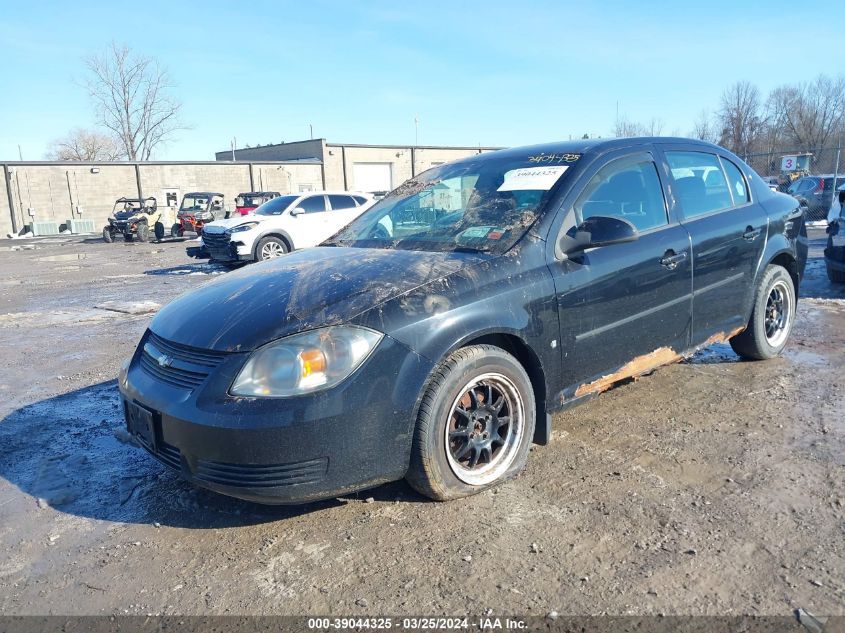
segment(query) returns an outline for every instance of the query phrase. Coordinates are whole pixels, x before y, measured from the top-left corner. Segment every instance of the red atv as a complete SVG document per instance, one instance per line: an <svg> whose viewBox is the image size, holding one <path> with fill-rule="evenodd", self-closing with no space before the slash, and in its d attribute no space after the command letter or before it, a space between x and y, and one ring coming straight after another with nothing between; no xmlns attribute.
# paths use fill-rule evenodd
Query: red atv
<svg viewBox="0 0 845 633"><path fill-rule="evenodd" d="M236 212L243 216L253 212L256 208L268 201L275 198L280 197L281 193L273 191L266 191L262 192L247 192L238 194L235 200Z"/></svg>
<svg viewBox="0 0 845 633"><path fill-rule="evenodd" d="M222 219L225 212L224 207L224 197L223 193L205 192L193 192L186 194L183 198L182 203L177 213L177 221L171 228L171 237L182 237L187 230L201 236L203 225L218 218Z"/></svg>

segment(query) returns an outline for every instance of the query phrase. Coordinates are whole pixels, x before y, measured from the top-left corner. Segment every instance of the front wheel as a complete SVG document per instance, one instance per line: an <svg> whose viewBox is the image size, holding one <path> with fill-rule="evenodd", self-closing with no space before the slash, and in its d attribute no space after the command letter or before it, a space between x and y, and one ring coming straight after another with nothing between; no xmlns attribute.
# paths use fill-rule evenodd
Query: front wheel
<svg viewBox="0 0 845 633"><path fill-rule="evenodd" d="M149 240L150 234L148 225L144 222L139 222L136 229L136 234L139 241L144 242L148 242Z"/></svg>
<svg viewBox="0 0 845 633"><path fill-rule="evenodd" d="M797 305L795 287L789 274L782 266L770 265L765 271L755 294L752 313L746 328L742 333L730 339L731 348L741 357L752 360L763 360L773 358L781 353L787 342L794 323Z"/></svg>
<svg viewBox="0 0 845 633"><path fill-rule="evenodd" d="M171 237L175 238L183 236L183 231L181 223L177 223L172 225L170 231Z"/></svg>
<svg viewBox="0 0 845 633"><path fill-rule="evenodd" d="M260 240L256 248L256 259L259 261L264 261L278 257L288 253L289 250L286 244L280 239L272 236L268 236Z"/></svg>
<svg viewBox="0 0 845 633"><path fill-rule="evenodd" d="M111 227L104 227L102 235L103 235L103 240L107 243L112 243L114 238L114 237L110 228Z"/></svg>
<svg viewBox="0 0 845 633"><path fill-rule="evenodd" d="M530 380L521 364L512 356L500 348L489 345L476 345L458 350L435 371L421 403L414 437L410 464L406 479L420 493L437 500L456 499L483 491L515 476L524 468L533 436L536 419L535 398Z"/></svg>
<svg viewBox="0 0 845 633"><path fill-rule="evenodd" d="M156 222L154 226L154 231L156 242L160 242L164 239L165 233L164 225L160 222Z"/></svg>

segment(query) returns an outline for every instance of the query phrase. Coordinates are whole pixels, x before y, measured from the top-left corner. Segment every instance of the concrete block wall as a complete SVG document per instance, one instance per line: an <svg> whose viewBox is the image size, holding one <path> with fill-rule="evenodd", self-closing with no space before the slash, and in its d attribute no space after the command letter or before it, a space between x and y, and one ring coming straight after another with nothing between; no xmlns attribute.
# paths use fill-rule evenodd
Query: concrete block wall
<svg viewBox="0 0 845 633"><path fill-rule="evenodd" d="M277 191L283 194L290 193L296 193L306 190L317 190L322 189L322 166L311 164L260 163L253 165L253 178L256 191Z"/></svg>
<svg viewBox="0 0 845 633"><path fill-rule="evenodd" d="M155 197L159 207L163 212L163 223L167 231L176 220L176 213L184 195L190 192L203 191L219 192L224 194L224 205L234 211L234 200L239 192L249 191L249 164L218 164L148 164L139 166L139 172L142 192L145 197ZM177 194L175 204L167 206L166 191L173 191Z"/></svg>
<svg viewBox="0 0 845 633"><path fill-rule="evenodd" d="M50 221L60 225L72 218L93 219L97 225L101 224L112 210L115 199L122 196L132 197L137 196L134 166L130 165L106 165L100 166L77 164L50 165L36 164L32 165L15 165L9 167L13 174L11 179L16 218L19 229L33 221L27 210L32 209L36 221ZM11 220L6 196L3 195L3 221L5 227L2 236L11 231ZM77 207L82 208L82 215L77 215Z"/></svg>
<svg viewBox="0 0 845 633"><path fill-rule="evenodd" d="M98 232L106 223L116 199L122 197L137 198L139 194L134 164L37 163L33 164L17 163L10 165L15 215L20 229L32 221L26 210L32 207L37 221L50 221L60 225L72 218L93 219ZM236 194L250 190L250 163L142 163L137 166L143 196L154 196L165 213L165 227L175 221L175 211L184 194L193 191L218 191L224 194L226 204L234 211ZM275 190L283 193L322 188L322 167L318 164L276 162L252 164L255 189ZM12 231L11 215L5 188L5 178L0 178L0 238ZM166 207L166 190L177 192L177 204L171 208ZM77 207L82 208L82 215L70 215Z"/></svg>
<svg viewBox="0 0 845 633"><path fill-rule="evenodd" d="M12 225L7 192L5 174L0 174L0 238L5 238L7 234L12 232Z"/></svg>

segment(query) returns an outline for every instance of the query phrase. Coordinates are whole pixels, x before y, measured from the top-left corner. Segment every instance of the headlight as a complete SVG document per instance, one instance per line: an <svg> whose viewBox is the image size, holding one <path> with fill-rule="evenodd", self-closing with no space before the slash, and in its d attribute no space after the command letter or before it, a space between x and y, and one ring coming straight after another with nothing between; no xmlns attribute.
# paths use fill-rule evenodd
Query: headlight
<svg viewBox="0 0 845 633"><path fill-rule="evenodd" d="M260 223L258 222L248 222L231 228L226 231L228 233L234 233L246 231L250 230L255 227Z"/></svg>
<svg viewBox="0 0 845 633"><path fill-rule="evenodd" d="M238 375L231 389L232 395L256 397L286 397L305 394L332 387L350 375L363 363L383 337L381 333L355 326L332 326L287 337L267 345L252 354Z"/></svg>

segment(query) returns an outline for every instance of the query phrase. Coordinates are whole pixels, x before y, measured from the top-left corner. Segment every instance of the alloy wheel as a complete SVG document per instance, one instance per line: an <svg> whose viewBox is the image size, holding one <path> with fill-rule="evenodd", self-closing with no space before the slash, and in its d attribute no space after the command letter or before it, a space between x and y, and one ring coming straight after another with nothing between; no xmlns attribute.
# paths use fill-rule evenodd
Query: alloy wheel
<svg viewBox="0 0 845 633"><path fill-rule="evenodd" d="M524 405L521 395L512 381L502 374L490 373L474 378L464 386L453 403L445 429L445 441L447 461L455 476L465 483L472 485L484 485L494 481L506 472L512 463L519 449L524 431Z"/></svg>

